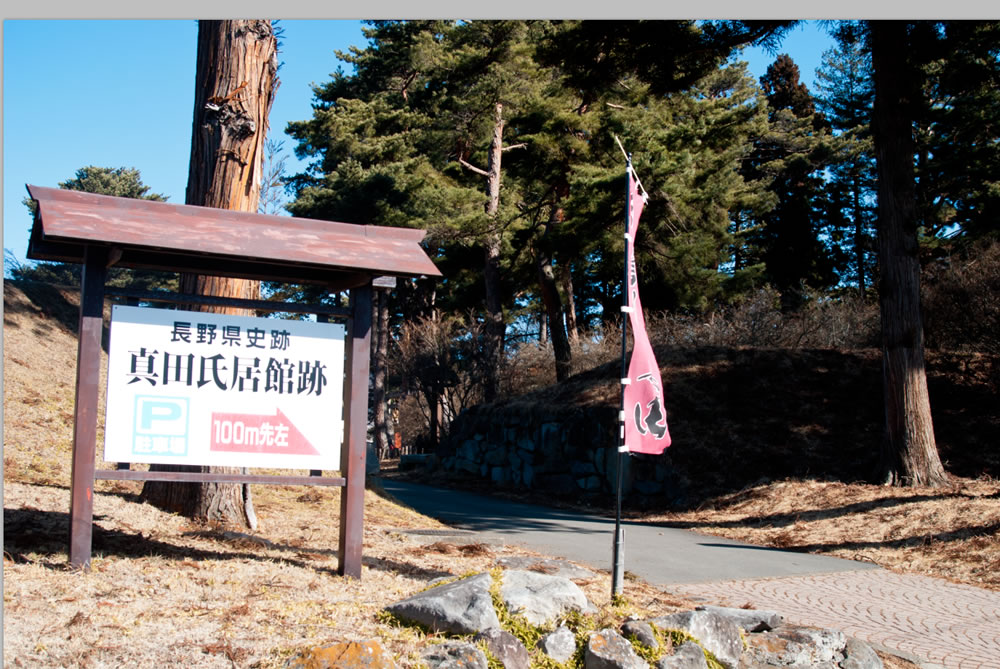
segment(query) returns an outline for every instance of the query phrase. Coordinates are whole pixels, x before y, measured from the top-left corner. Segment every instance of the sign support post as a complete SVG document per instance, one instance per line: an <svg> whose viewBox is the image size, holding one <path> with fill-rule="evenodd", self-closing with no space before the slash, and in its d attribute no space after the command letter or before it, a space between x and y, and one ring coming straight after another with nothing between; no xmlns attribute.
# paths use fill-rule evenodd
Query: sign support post
<svg viewBox="0 0 1000 669"><path fill-rule="evenodd" d="M38 207L29 242L28 259L82 264L70 505L69 563L84 571L91 563L95 480L342 486L339 573L360 579L362 567L364 492L373 286L393 286L396 277L423 278L442 276L421 245L425 230L285 218L253 213L123 198L28 185L28 191ZM351 307L109 288L105 284L110 265L133 269L150 269L318 285L332 291L351 291ZM167 349L141 339L149 334L157 342L169 320L139 307L139 302L163 302L184 305L205 304L263 311L315 314L321 322L336 317L337 326L286 325L266 339L264 329L245 316L239 324L202 314L200 322L173 321ZM105 296L127 297L131 305L114 305L111 329L128 356L124 359L109 352L109 375L114 364L114 385L108 384L109 417L105 422L105 458L115 469L97 469L97 436ZM128 462L162 463L173 464L247 468L309 469L311 476L131 469ZM291 335L307 340L304 357L284 356ZM320 397L323 386L337 386L337 398ZM276 350L267 361L249 348ZM322 476L322 470L339 467L341 477ZM185 393L204 387L196 404ZM297 395L287 415L280 403ZM242 347L241 327L250 327Z"/></svg>
<svg viewBox="0 0 1000 669"><path fill-rule="evenodd" d="M366 284L351 290L351 315L347 327L350 338L346 366L350 371L346 379L344 411L344 446L341 450L341 475L346 479L346 485L341 491L341 518L339 538L339 560L338 571L341 575L357 578L361 578L363 534L363 512L366 469L365 465L368 410L368 388L372 317L372 284L370 279Z"/></svg>
<svg viewBox="0 0 1000 669"><path fill-rule="evenodd" d="M78 359L76 385L73 453L71 481L70 544L70 565L75 568L89 569L91 555L93 512L93 491L95 476L96 436L98 413L101 353L103 329L103 314L107 253L104 249L87 245L81 280L81 292L78 334Z"/></svg>

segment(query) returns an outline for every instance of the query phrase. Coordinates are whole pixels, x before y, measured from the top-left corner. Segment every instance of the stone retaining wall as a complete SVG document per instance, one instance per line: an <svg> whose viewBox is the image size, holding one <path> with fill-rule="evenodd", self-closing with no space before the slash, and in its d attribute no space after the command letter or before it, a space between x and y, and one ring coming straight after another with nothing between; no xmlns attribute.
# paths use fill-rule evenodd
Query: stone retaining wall
<svg viewBox="0 0 1000 669"><path fill-rule="evenodd" d="M547 490L557 495L606 494L615 492L617 471L616 411L606 408L575 409L555 414L531 407L503 407L479 406L464 411L453 421L449 435L441 444L439 465L447 471L459 472L489 480L499 488ZM676 498L683 492L675 482L668 456L633 455L623 458L623 493L635 495Z"/></svg>

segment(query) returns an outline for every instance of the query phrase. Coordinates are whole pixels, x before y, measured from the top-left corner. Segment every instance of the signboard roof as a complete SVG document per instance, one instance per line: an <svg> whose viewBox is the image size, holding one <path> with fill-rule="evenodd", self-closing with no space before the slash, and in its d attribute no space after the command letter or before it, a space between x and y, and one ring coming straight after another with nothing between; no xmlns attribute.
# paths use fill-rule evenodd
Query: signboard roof
<svg viewBox="0 0 1000 669"><path fill-rule="evenodd" d="M69 190L28 185L28 191L39 206L39 216L33 228L27 256L32 259L81 263L87 245L111 246L117 266L283 281L318 283L342 282L351 275L416 277L441 275L419 243L425 235L424 230L364 225L252 213L92 194Z"/></svg>

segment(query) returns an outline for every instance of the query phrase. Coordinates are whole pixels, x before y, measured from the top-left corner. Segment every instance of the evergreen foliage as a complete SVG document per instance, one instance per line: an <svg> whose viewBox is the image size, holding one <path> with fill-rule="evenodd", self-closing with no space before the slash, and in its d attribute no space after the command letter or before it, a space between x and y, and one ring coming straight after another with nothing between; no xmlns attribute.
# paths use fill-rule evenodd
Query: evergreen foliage
<svg viewBox="0 0 1000 669"><path fill-rule="evenodd" d="M96 194L164 202L168 198L161 194L148 192L152 189L143 183L139 169L122 167L99 167L90 165L77 169L74 177L58 184L59 188ZM52 284L76 286L80 283L82 268L79 264L42 261L31 264L10 264L5 273L10 279L39 281ZM171 289L177 287L175 274L143 270L132 270L113 267L108 270L107 285L120 288L127 287L140 290ZM26 196L22 201L32 214L33 220L37 214L37 202Z"/></svg>
<svg viewBox="0 0 1000 669"><path fill-rule="evenodd" d="M768 107L768 130L756 143L754 154L747 166L747 173L758 178L770 178L768 190L772 196L773 207L753 217L751 228L744 232L743 262L763 264L763 279L781 293L784 306L791 309L800 306L808 289L828 289L836 283L835 265L838 259L829 246L825 232L828 222L828 213L821 170L829 159L831 151L826 119L815 111L814 102L805 85L801 83L798 67L787 54L781 54L760 79Z"/></svg>
<svg viewBox="0 0 1000 669"><path fill-rule="evenodd" d="M297 155L310 161L307 171L290 177L293 215L369 224L427 228L426 248L447 278L440 282L403 282L394 295L394 317L433 323L443 313L469 315L447 322L461 345L453 346L457 377L487 377L498 359L487 353L499 335L511 351L511 332L528 332L542 315L542 332L551 332L559 379L570 367L560 352L577 331L600 329L620 319L625 181L621 139L649 196L635 244L643 303L648 312L663 310L689 317L750 301L762 290L776 290L785 312L796 311L849 288L863 298L875 292L878 267L875 254L876 184L872 128L873 88L869 21L831 23L837 46L825 54L815 94L802 83L797 64L783 53L756 83L730 52L749 42L774 47L793 22L687 21L424 21L370 21L367 46L338 55L355 69L316 86L313 117L289 124ZM907 113L914 122L918 217L924 248L994 233L998 193L998 22L907 23ZM500 333L489 324L496 313L502 320Z"/></svg>
<svg viewBox="0 0 1000 669"><path fill-rule="evenodd" d="M876 265L875 216L875 167L871 131L871 117L874 92L872 83L871 56L865 41L865 26L859 22L843 22L835 32L836 47L824 52L822 65L816 72L819 94L816 98L817 108L828 118L835 136L834 154L825 186L828 195L830 224L829 229L833 242L838 244L845 259L841 272L841 282L854 284L862 297L873 285Z"/></svg>

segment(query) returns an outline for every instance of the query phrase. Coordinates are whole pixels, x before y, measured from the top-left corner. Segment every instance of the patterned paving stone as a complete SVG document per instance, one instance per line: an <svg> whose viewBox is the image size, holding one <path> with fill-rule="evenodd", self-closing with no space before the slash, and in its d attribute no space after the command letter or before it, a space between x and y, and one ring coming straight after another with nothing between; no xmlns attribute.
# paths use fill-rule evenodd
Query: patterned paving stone
<svg viewBox="0 0 1000 669"><path fill-rule="evenodd" d="M923 576L901 574L878 569L872 570L765 579L720 581L669 586L677 594L730 606L751 605L755 608L779 610L790 622L839 629L856 638L909 654L949 669L1000 669L1000 593Z"/></svg>

